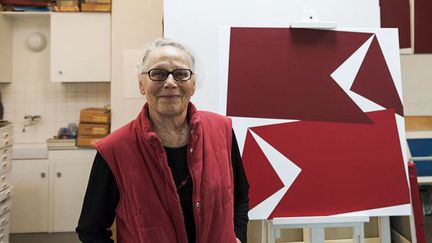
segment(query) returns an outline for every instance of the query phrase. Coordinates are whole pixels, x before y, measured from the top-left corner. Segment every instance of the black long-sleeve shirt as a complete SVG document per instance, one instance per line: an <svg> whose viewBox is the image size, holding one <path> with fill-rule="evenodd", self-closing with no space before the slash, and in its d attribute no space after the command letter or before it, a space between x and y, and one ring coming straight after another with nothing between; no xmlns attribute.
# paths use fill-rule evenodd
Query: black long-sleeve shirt
<svg viewBox="0 0 432 243"><path fill-rule="evenodd" d="M81 241L87 243L112 243L110 228L115 218L115 210L119 201L119 191L114 177L106 162L99 152L97 153L93 164L80 218L76 230ZM172 172L179 196L185 220L185 224L188 237L190 243L195 243L195 223L192 208L192 182L190 178L187 163L187 146L176 148L171 148L165 147L169 166ZM249 187L243 166L236 138L233 131L232 148L232 163L234 179L234 229L236 236L243 243L247 242L248 205L249 201L248 193ZM186 182L185 186L180 186L183 181Z"/></svg>

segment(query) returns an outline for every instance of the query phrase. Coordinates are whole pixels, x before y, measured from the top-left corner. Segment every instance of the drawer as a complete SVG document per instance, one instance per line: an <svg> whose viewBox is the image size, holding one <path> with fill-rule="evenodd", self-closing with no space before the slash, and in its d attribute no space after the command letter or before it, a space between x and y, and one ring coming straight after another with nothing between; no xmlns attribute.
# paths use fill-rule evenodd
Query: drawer
<svg viewBox="0 0 432 243"><path fill-rule="evenodd" d="M0 149L0 159L1 161L8 160L12 160L12 150L13 152L12 146L6 146L8 147L4 147Z"/></svg>
<svg viewBox="0 0 432 243"><path fill-rule="evenodd" d="M13 141L12 137L4 138L0 137L0 148L12 145Z"/></svg>
<svg viewBox="0 0 432 243"><path fill-rule="evenodd" d="M9 224L10 214L10 212L8 212L6 213L1 216L0 217L0 228Z"/></svg>
<svg viewBox="0 0 432 243"><path fill-rule="evenodd" d="M12 137L12 134L13 128L11 124L9 125L5 125L7 126L0 127L0 138L7 138Z"/></svg>
<svg viewBox="0 0 432 243"><path fill-rule="evenodd" d="M13 186L11 186L6 189L0 192L0 202L5 200L11 197L13 193Z"/></svg>
<svg viewBox="0 0 432 243"><path fill-rule="evenodd" d="M0 203L0 215L4 215L6 213L10 211L12 203L12 201L10 198L1 202Z"/></svg>
<svg viewBox="0 0 432 243"><path fill-rule="evenodd" d="M4 171L8 170L11 168L12 154L12 146L8 146L0 149L0 173Z"/></svg>
<svg viewBox="0 0 432 243"><path fill-rule="evenodd" d="M5 224L7 225L0 226L0 243L9 243L9 224Z"/></svg>
<svg viewBox="0 0 432 243"><path fill-rule="evenodd" d="M13 130L11 125L6 125L8 126L0 127L0 148L3 147L12 145L13 139L12 132Z"/></svg>
<svg viewBox="0 0 432 243"><path fill-rule="evenodd" d="M6 189L11 186L11 181L10 170L6 170L8 171L1 172L0 175L0 191L2 191Z"/></svg>
<svg viewBox="0 0 432 243"><path fill-rule="evenodd" d="M11 167L11 161L0 161L0 173L7 171L10 171Z"/></svg>

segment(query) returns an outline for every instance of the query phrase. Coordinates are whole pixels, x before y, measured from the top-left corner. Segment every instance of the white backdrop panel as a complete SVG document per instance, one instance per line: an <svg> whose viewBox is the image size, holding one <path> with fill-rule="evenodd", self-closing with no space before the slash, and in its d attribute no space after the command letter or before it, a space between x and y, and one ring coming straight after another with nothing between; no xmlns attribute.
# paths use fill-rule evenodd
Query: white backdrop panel
<svg viewBox="0 0 432 243"><path fill-rule="evenodd" d="M304 10L314 10L321 21L329 21L336 22L339 28L343 27L362 28L375 28L380 27L379 0L300 0L239 0L235 1L225 0L214 1L196 0L164 0L164 36L180 41L190 48L196 57L198 78L198 89L192 100L200 109L220 112L219 103L220 99L218 69L218 26L235 26L288 27L291 22L301 21Z"/></svg>

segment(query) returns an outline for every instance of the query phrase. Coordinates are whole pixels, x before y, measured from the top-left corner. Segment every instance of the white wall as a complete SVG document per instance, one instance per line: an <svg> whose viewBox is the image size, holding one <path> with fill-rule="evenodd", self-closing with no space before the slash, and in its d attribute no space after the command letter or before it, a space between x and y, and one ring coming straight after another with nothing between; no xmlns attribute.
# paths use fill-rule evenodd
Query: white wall
<svg viewBox="0 0 432 243"><path fill-rule="evenodd" d="M432 115L432 55L419 54L417 55L401 55L401 67L403 88L404 106L404 111L405 115Z"/></svg>
<svg viewBox="0 0 432 243"><path fill-rule="evenodd" d="M112 0L112 27L111 31L112 35L112 73L111 80L112 120L111 131L115 130L132 119L136 117L145 101L145 97L133 98L124 98L124 79L123 66L124 62L123 57L124 51L129 50L141 49L149 42L162 36L162 0ZM136 87L138 90L138 79Z"/></svg>
<svg viewBox="0 0 432 243"><path fill-rule="evenodd" d="M49 18L31 18L15 19L13 25L13 61L12 65L13 69L13 83L0 85L5 114L4 119L8 120L14 123L14 143L43 143L50 137L57 134L58 129L66 126L71 122L78 123L80 109L88 107L101 107L110 103L110 83L51 83L49 75L50 66L49 57ZM48 42L47 48L40 52L32 52L26 49L24 45L24 41L28 34L36 31L40 32L46 35ZM35 114L43 116L40 121L31 126L27 127L25 132L22 131L25 121L24 116Z"/></svg>

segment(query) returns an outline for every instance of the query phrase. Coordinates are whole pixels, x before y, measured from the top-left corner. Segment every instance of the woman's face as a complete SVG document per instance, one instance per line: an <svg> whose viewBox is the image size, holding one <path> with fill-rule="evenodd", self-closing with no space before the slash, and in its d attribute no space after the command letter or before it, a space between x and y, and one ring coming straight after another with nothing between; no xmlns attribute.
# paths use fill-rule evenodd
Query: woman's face
<svg viewBox="0 0 432 243"><path fill-rule="evenodd" d="M155 112L165 116L175 116L187 111L189 101L195 90L195 76L194 74L190 80L177 82L170 74L165 81L154 81L150 79L148 75L145 73L140 75L139 85L141 94L146 95L148 105L151 112ZM163 69L168 71L172 71L176 69L192 69L192 64L190 58L185 52L174 47L166 46L153 50L150 54L146 62L146 72L152 69Z"/></svg>

